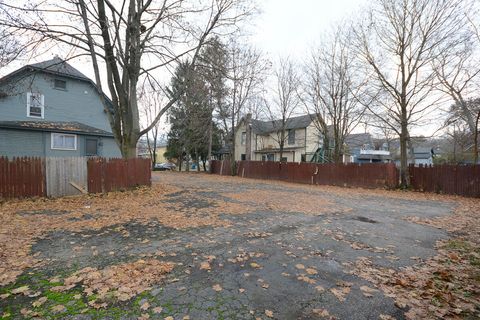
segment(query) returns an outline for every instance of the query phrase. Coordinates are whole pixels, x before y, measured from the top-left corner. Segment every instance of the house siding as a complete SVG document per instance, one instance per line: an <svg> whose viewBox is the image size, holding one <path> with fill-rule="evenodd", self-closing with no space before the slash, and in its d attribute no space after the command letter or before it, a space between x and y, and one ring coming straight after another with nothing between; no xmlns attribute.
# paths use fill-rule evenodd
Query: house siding
<svg viewBox="0 0 480 320"><path fill-rule="evenodd" d="M90 82L39 72L28 74L21 73L14 76L0 86L0 90L8 95L0 99L0 120L5 121L39 121L62 122L78 122L104 131L112 132L99 94L94 86ZM75 156L85 156L86 152L85 147L86 135L77 134L77 149L73 151L51 150L51 132L46 132L0 128L0 155L12 156L41 156L52 157ZM27 96L28 92L37 92L44 95L44 119L27 117ZM113 137L94 137L99 140L98 149L99 156L112 157L120 157L121 153ZM54 79L66 80L66 90L54 89Z"/></svg>
<svg viewBox="0 0 480 320"><path fill-rule="evenodd" d="M25 156L35 156L40 157L45 156L45 140L43 132L26 131L3 129L0 128L0 156L16 157Z"/></svg>
<svg viewBox="0 0 480 320"><path fill-rule="evenodd" d="M114 139L109 137L96 137L85 135L77 134L77 146L76 150L56 150L51 148L51 132L5 129L0 129L0 156L15 157L27 156L50 157L61 157L86 156L85 142L87 138L95 138L99 140L98 151L98 155L104 157L122 157Z"/></svg>
<svg viewBox="0 0 480 320"><path fill-rule="evenodd" d="M110 126L98 93L90 83L65 77L55 76L47 74L36 73L35 75L23 77L18 76L10 81L10 83L17 83L13 86L4 84L3 89L9 91L11 95L0 100L0 112L2 121L30 121L34 120L59 121L75 121L100 129L111 132ZM27 117L27 92L38 92L44 95L44 119ZM54 89L53 85L55 79L61 79L67 81L67 90L62 90Z"/></svg>

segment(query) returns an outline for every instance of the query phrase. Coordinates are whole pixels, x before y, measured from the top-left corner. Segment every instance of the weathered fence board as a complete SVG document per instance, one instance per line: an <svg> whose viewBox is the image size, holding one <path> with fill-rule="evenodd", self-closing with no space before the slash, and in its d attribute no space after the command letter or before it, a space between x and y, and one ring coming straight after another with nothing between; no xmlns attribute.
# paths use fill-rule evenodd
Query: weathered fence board
<svg viewBox="0 0 480 320"><path fill-rule="evenodd" d="M250 178L272 180L279 180L299 183L325 185L350 186L373 188L394 188L398 186L398 171L393 164L326 164L304 163L289 163L253 161L238 161L236 175L241 177ZM227 175L231 173L229 161L212 161L212 173ZM228 167L226 172L224 167Z"/></svg>
<svg viewBox="0 0 480 320"><path fill-rule="evenodd" d="M52 197L56 197L81 194L83 192L79 190L73 185L81 187L82 189L87 190L87 158L83 157L48 157L46 160L46 184L47 196Z"/></svg>
<svg viewBox="0 0 480 320"><path fill-rule="evenodd" d="M0 157L0 198L20 198L27 197L46 196L45 187L44 163L41 158L36 158L26 157L9 159L5 157Z"/></svg>
<svg viewBox="0 0 480 320"><path fill-rule="evenodd" d="M92 193L108 192L118 190L122 190L138 186L146 185L151 186L151 163L149 159L135 158L124 160L126 159L113 159L93 158L88 160L88 191Z"/></svg>
<svg viewBox="0 0 480 320"><path fill-rule="evenodd" d="M424 166L420 165L419 167L409 166L410 182L411 186L414 190L466 196L471 197L480 197L480 165L450 165Z"/></svg>

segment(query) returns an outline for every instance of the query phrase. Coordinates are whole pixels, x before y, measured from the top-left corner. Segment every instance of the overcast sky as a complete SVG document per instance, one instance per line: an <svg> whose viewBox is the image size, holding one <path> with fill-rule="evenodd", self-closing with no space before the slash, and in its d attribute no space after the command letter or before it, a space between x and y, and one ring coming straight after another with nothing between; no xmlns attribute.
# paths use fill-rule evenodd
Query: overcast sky
<svg viewBox="0 0 480 320"><path fill-rule="evenodd" d="M333 24L353 15L369 1L365 0L262 0L258 1L263 12L255 20L255 26L252 31L252 40L254 44L273 57L288 55L294 57L301 58L310 47L317 42L323 32L328 31Z"/></svg>

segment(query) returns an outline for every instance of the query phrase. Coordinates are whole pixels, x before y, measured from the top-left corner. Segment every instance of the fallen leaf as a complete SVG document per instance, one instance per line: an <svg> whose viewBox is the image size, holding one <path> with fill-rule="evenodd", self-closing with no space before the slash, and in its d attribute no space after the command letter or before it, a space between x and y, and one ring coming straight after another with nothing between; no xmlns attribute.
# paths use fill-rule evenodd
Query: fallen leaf
<svg viewBox="0 0 480 320"><path fill-rule="evenodd" d="M153 313L158 314L162 312L163 308L161 307L156 307L152 309Z"/></svg>
<svg viewBox="0 0 480 320"><path fill-rule="evenodd" d="M344 302L346 300L345 296L345 292L336 288L331 288L330 290L334 295L340 302Z"/></svg>
<svg viewBox="0 0 480 320"><path fill-rule="evenodd" d="M54 313L58 313L63 312L66 310L65 306L61 305L55 305L57 306L53 306L51 309Z"/></svg>
<svg viewBox="0 0 480 320"><path fill-rule="evenodd" d="M363 295L367 297L372 297L374 293L378 291L377 289L371 288L367 286L361 286L360 289L361 290Z"/></svg>
<svg viewBox="0 0 480 320"><path fill-rule="evenodd" d="M144 302L146 303L143 303L140 307L141 310L145 311L149 309L150 305L148 302Z"/></svg>
<svg viewBox="0 0 480 320"><path fill-rule="evenodd" d="M12 290L11 293L13 294L17 294L24 293L29 290L29 286L23 286Z"/></svg>
<svg viewBox="0 0 480 320"><path fill-rule="evenodd" d="M313 275L318 273L317 270L316 270L313 268L307 268L305 271L308 273L306 274Z"/></svg>
<svg viewBox="0 0 480 320"><path fill-rule="evenodd" d="M201 262L200 267L201 270L210 270L211 268L210 263L206 261L205 262Z"/></svg>
<svg viewBox="0 0 480 320"><path fill-rule="evenodd" d="M305 269L305 266L302 264L296 264L295 266L296 268L301 270Z"/></svg>
<svg viewBox="0 0 480 320"><path fill-rule="evenodd" d="M328 317L330 316L329 312L325 309L313 309L312 312L317 315L321 317Z"/></svg>
<svg viewBox="0 0 480 320"><path fill-rule="evenodd" d="M221 286L218 284L216 284L212 286L213 290L217 291L218 292L222 291L223 290Z"/></svg>
<svg viewBox="0 0 480 320"><path fill-rule="evenodd" d="M33 308L34 307L38 307L45 303L47 301L47 297L42 297L32 303Z"/></svg>
<svg viewBox="0 0 480 320"><path fill-rule="evenodd" d="M325 290L323 286L319 285L318 284L315 288L316 290L320 292L324 292Z"/></svg>
<svg viewBox="0 0 480 320"><path fill-rule="evenodd" d="M273 318L273 312L270 310L265 310L265 315L270 318Z"/></svg>

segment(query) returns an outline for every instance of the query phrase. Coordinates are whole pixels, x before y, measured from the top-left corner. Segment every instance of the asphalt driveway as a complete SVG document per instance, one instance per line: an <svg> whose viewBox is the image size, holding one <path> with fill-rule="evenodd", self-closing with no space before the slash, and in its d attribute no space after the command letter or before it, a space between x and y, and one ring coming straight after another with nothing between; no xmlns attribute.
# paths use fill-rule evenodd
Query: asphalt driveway
<svg viewBox="0 0 480 320"><path fill-rule="evenodd" d="M94 203L82 206L80 215L73 209L58 210L36 209L14 212L20 217L63 217L71 223L94 221L98 227L83 227L73 231L56 227L35 238L29 254L42 262L28 267L12 282L0 288L0 314L7 318L57 318L80 319L106 318L201 319L403 319L408 307L399 303L364 274L367 268L393 274L433 257L436 242L450 236L445 230L415 222L412 217L429 219L451 215L457 203L449 200L389 192L334 188L259 181L207 175L159 172L153 178L157 189L172 188L156 200L154 196L137 205L153 214L146 217L104 221L95 215L102 215L102 205L93 212ZM125 301L111 300L100 306L90 302L99 292L90 296L81 282L59 292L52 289L53 284L86 267L101 271L109 267L152 258L173 263L174 267L159 281L150 281L147 289ZM126 194L123 206L111 212L128 210L131 196ZM27 294L15 294L15 288L28 287ZM47 298L40 306L31 304L43 296ZM174 223L180 216L183 220L180 227Z"/></svg>

